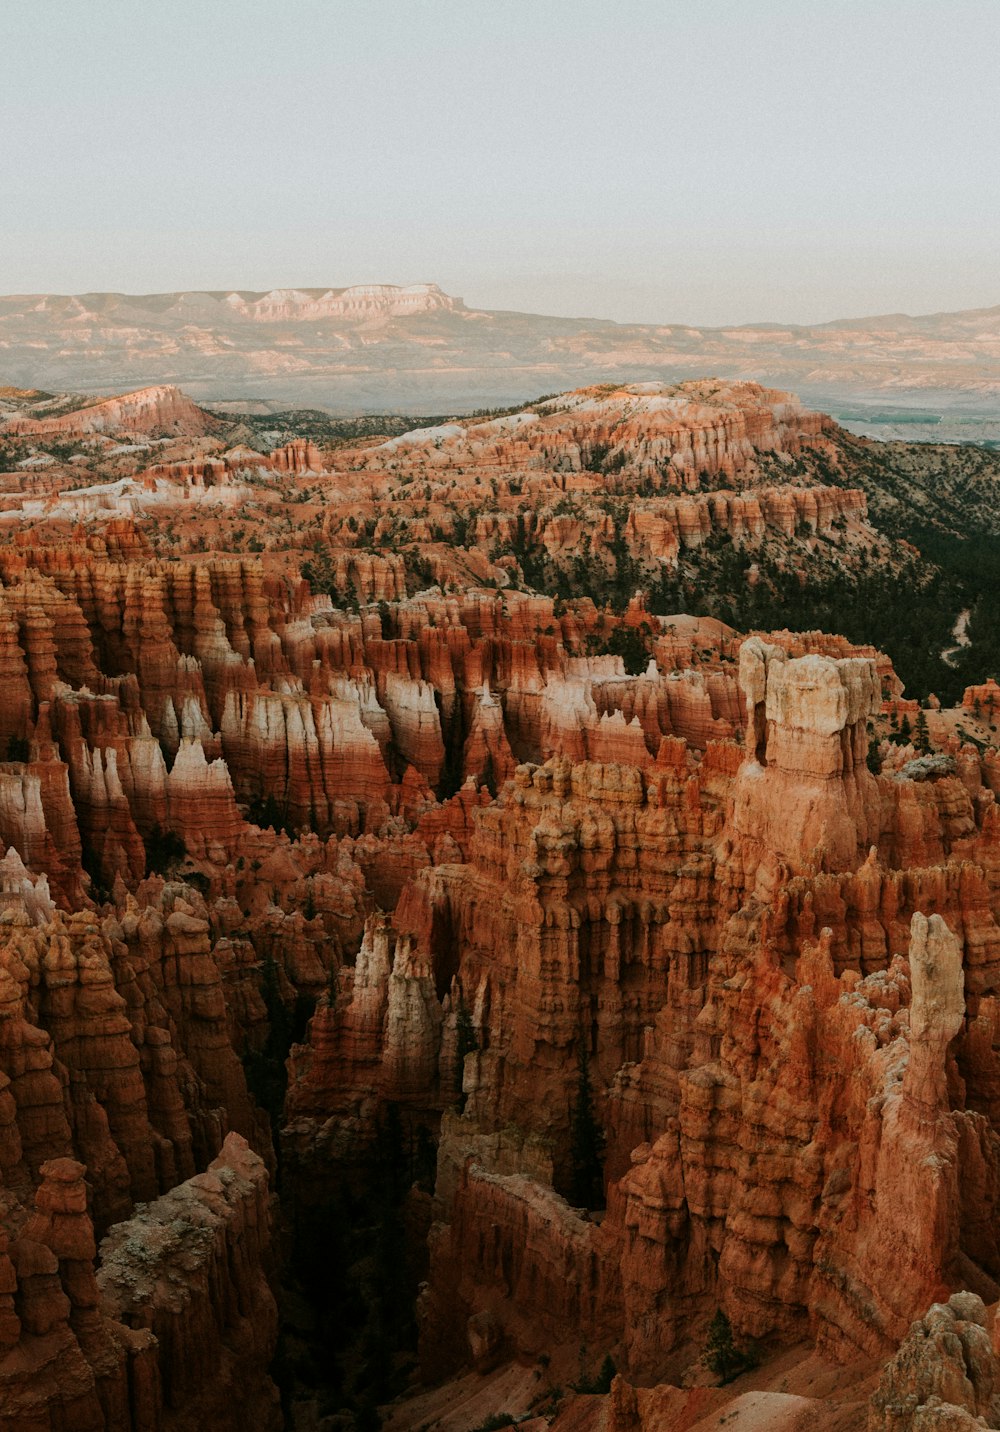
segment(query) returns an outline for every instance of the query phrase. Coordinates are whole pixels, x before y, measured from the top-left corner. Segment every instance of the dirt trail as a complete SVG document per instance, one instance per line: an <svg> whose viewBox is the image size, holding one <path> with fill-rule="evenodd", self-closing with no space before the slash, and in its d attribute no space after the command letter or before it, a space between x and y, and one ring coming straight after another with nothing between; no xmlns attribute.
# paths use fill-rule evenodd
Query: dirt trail
<svg viewBox="0 0 1000 1432"><path fill-rule="evenodd" d="M972 644L967 631L971 613L969 609L963 609L956 619L952 632L955 644L942 650L941 654L942 660L952 667L957 667L957 654L964 648Z"/></svg>

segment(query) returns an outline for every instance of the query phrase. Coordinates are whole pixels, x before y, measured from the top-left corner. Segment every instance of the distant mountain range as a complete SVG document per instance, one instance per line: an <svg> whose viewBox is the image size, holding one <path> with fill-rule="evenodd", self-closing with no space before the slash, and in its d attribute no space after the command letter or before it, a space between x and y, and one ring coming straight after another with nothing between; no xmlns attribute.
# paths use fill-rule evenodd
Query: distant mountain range
<svg viewBox="0 0 1000 1432"><path fill-rule="evenodd" d="M243 412L307 406L342 414L373 412L448 413L500 406L595 382L711 376L749 378L791 390L859 430L895 435L1000 440L1000 307L918 317L896 314L801 327L766 324L725 328L630 324L473 309L431 284L317 289L197 291L144 295L109 294L0 296L0 383L55 392L106 394L150 385L177 384L200 401Z"/></svg>

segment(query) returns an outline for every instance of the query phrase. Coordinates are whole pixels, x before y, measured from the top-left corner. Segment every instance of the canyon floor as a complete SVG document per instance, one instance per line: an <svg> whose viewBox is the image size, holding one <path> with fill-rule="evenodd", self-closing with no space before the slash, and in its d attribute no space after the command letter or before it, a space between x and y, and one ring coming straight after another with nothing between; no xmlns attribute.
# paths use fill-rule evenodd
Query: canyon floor
<svg viewBox="0 0 1000 1432"><path fill-rule="evenodd" d="M756 382L602 383L471 418L333 420L319 412L208 410L168 383L107 398L0 389L0 1425L24 1432L188 1432L189 1428L489 1432L515 1421L532 1432L943 1431L1000 1426L1000 685L1000 456L978 446L872 441Z"/></svg>

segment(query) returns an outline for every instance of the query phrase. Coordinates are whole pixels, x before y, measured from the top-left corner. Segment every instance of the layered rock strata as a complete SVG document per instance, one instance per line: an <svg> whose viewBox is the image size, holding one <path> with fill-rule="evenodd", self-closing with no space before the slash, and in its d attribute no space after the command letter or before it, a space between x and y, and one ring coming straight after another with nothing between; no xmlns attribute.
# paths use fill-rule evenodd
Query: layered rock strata
<svg viewBox="0 0 1000 1432"><path fill-rule="evenodd" d="M465 1115L445 1121L439 1168L442 1225L432 1238L431 1278L422 1305L428 1368L438 1372L467 1355L463 1320L489 1314L523 1353L581 1333L590 1346L614 1346L634 1376L654 1377L700 1313L721 1303L744 1335L813 1337L834 1357L884 1356L928 1301L972 1279L983 1296L1000 1294L1000 1264L989 1227L997 1138L982 1101L992 1099L992 1025L1000 940L993 909L993 793L950 776L930 787L873 776L866 767L867 725L882 689L872 660L801 655L758 642L744 644L741 673L748 720L743 746L709 746L699 759L679 742L648 768L555 761L518 770L513 787L478 814L466 861L427 870L405 889L392 920L396 939L421 952L438 991L399 1027L388 1018L390 958L364 960L364 987L314 1025L312 1052L298 1062L289 1105L293 1115L338 1108L333 1088L379 1090L405 1047L413 1078L391 1096L430 1111L452 1102L456 1002L471 1010L479 1051L465 1057ZM563 1202L574 1181L571 1120L583 1048L596 1086L594 1115L606 1128L606 1215L598 1224ZM902 830L933 866L897 868ZM339 1106L356 1134L363 1109L355 1094ZM549 1149L551 1175L540 1174L532 1140ZM919 843L910 801L927 800Z"/></svg>

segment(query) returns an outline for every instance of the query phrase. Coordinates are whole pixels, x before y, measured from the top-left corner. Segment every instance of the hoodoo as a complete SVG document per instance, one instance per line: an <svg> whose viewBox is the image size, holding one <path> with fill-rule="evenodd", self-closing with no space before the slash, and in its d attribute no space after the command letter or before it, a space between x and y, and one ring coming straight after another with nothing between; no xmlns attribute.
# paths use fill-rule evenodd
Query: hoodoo
<svg viewBox="0 0 1000 1432"><path fill-rule="evenodd" d="M912 644L852 617L852 638L823 630L832 592L856 603L907 582L915 619L951 631L936 568L887 518L891 485L833 422L755 383L640 383L571 392L513 413L336 440L252 415L166 432L181 399L66 410L52 463L18 469L0 513L0 1187L0 1405L40 1432L186 1432L196 1426L423 1428L465 1432L503 1413L542 1419L556 1431L695 1432L710 1418L806 1416L819 1430L920 1428L944 1406L992 1418L994 1307L1000 1300L1000 949L998 769L988 683L936 658L933 703ZM277 293L241 302L242 322L281 325L314 303L384 315L435 295ZM20 455L44 436L15 415L0 439ZM94 465L90 487L62 443Z"/></svg>

